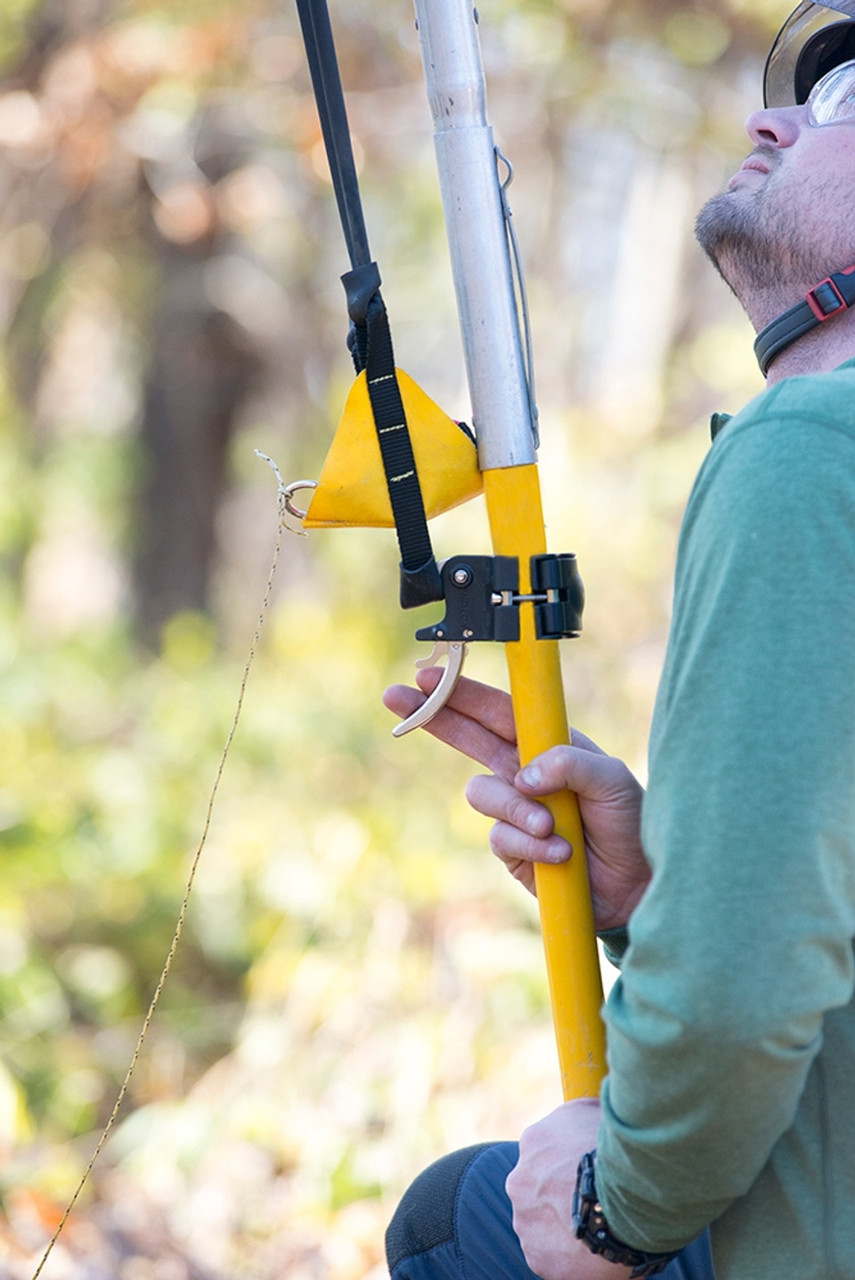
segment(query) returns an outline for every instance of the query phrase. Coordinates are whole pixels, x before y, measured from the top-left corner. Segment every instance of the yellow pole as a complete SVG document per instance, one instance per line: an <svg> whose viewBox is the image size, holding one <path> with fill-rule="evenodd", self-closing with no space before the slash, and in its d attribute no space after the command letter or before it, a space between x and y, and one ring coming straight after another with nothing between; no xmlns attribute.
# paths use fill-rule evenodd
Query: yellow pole
<svg viewBox="0 0 855 1280"><path fill-rule="evenodd" d="M486 88L478 35L479 15L470 0L414 0L434 134L438 167L476 434L495 554L519 559L521 595L530 594L530 557L547 553L536 461L530 379L523 353L514 276L508 242L509 213L504 196L510 174L500 182L496 146L486 113ZM605 1032L600 1018L602 992L581 824L576 799L566 792L549 799L557 832L570 841L576 853L566 866L536 866L536 880L564 1099L597 1095L605 1069ZM520 602L521 639L505 645L522 763L549 748L569 741L557 642L536 639L533 603Z"/></svg>
<svg viewBox="0 0 855 1280"><path fill-rule="evenodd" d="M568 865L535 865L536 883L564 1100L597 1096L605 1068L605 1031L600 1015L603 998L581 822L576 797L567 791L547 798L557 832L570 842L575 852ZM521 640L506 645L509 675L522 764L549 748L569 741L557 642L535 639L533 606L521 606ZM533 464L484 471L485 489L494 553L520 557L520 593L530 593L529 557L547 551L537 467Z"/></svg>

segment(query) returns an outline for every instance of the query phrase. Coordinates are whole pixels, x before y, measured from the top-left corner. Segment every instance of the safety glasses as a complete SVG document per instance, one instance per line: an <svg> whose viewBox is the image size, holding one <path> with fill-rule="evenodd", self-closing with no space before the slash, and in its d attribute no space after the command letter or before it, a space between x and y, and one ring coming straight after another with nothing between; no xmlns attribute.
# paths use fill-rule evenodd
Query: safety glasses
<svg viewBox="0 0 855 1280"><path fill-rule="evenodd" d="M855 119L855 59L840 64L827 73L813 86L806 103L811 125L819 127Z"/></svg>

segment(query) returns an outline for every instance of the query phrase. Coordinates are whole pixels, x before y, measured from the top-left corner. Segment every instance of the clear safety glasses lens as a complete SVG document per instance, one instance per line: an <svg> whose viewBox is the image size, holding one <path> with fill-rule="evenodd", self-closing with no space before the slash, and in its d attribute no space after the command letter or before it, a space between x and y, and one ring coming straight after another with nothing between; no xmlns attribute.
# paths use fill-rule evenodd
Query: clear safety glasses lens
<svg viewBox="0 0 855 1280"><path fill-rule="evenodd" d="M813 87L807 101L810 123L815 126L827 125L855 118L855 60L840 64L820 79Z"/></svg>

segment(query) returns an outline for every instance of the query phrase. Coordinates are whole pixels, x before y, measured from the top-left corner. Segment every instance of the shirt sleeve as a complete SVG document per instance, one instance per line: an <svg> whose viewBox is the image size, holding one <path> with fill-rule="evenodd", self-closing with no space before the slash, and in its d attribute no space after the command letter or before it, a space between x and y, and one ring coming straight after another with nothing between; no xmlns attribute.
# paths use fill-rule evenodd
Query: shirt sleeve
<svg viewBox="0 0 855 1280"><path fill-rule="evenodd" d="M850 1002L855 982L852 945L855 914L855 441L833 425L781 414L770 420L729 427L713 447L692 494L681 535L672 627L651 739L650 780L643 815L643 839L653 872L650 887L630 922L630 943L607 1007L609 1055L598 1156L598 1190L612 1231L633 1246L664 1251L684 1246L750 1188L796 1114L810 1067L821 1046L824 1014Z"/></svg>

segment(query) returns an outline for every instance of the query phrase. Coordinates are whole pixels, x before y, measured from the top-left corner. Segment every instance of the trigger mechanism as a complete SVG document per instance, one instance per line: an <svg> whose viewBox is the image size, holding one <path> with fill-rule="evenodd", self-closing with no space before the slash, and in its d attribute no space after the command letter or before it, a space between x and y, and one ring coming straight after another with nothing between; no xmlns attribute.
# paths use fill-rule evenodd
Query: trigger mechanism
<svg viewBox="0 0 855 1280"><path fill-rule="evenodd" d="M420 707L392 730L393 736L400 737L407 733L428 723L445 705L453 693L461 673L467 650L466 643L458 641L437 641L429 657L418 660L415 664L418 669L434 666L443 657L447 658L442 676L437 686Z"/></svg>
<svg viewBox="0 0 855 1280"><path fill-rule="evenodd" d="M574 555L565 553L557 555L541 554L530 557L530 591L520 593L519 559L505 556L455 556L441 563L441 577L446 614L442 621L416 631L416 639L434 642L432 656L415 664L420 668L434 664L439 656L447 659L440 683L419 709L392 730L396 738L428 723L447 703L459 679L468 643L480 641L518 642L521 634L520 612L523 607L533 608L534 636L539 640L556 640L576 636L581 632L584 591Z"/></svg>

